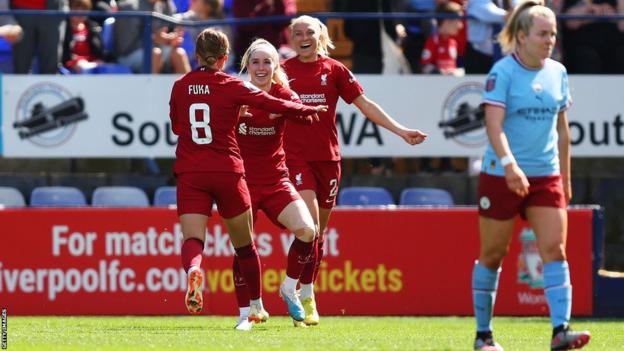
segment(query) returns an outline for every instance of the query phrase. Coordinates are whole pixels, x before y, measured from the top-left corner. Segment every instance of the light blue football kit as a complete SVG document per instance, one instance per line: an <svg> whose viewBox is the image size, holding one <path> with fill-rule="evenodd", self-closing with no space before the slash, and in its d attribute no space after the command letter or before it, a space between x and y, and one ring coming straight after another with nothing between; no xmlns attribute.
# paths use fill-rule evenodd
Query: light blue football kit
<svg viewBox="0 0 624 351"><path fill-rule="evenodd" d="M534 69L524 65L516 55L512 54L496 62L486 79L483 103L502 107L506 110L502 128L507 138L511 152L517 163L527 177L547 176L560 174L557 126L558 114L568 108L571 104L566 68L557 61L546 59L543 67ZM572 292L567 261L557 261L544 264L544 286L553 328L567 323L570 319ZM478 333L492 330L492 314L501 269L493 271L475 262L472 279L473 301ZM491 144L488 144L482 163L482 172L496 176L504 176L505 172Z"/></svg>
<svg viewBox="0 0 624 351"><path fill-rule="evenodd" d="M527 68L516 56L512 54L498 61L487 76L483 103L504 107L506 112L503 124L503 130L509 142L510 149L519 166L528 177L559 174L557 125L558 113L568 108L571 103L566 68L557 61L547 59L543 67L538 69ZM505 174L492 146L488 144L482 164L482 171L488 174L501 176Z"/></svg>

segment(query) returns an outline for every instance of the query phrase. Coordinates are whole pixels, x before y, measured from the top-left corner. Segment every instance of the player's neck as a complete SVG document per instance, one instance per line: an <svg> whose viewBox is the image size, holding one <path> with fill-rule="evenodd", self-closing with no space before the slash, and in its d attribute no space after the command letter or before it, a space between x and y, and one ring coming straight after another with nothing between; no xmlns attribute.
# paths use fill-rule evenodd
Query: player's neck
<svg viewBox="0 0 624 351"><path fill-rule="evenodd" d="M262 84L255 82L252 81L252 85L253 84L258 88L261 90L266 91L264 92L269 92L271 88L271 81L266 82L268 83Z"/></svg>
<svg viewBox="0 0 624 351"><path fill-rule="evenodd" d="M315 54L308 56L307 56L298 55L297 58L299 61L306 63L314 62L318 60L319 58L319 56L316 52Z"/></svg>
<svg viewBox="0 0 624 351"><path fill-rule="evenodd" d="M531 55L527 52L521 48L519 48L515 51L515 55L517 58L523 65L528 67L532 69L538 69L544 66L545 61L546 60L539 57L536 57Z"/></svg>

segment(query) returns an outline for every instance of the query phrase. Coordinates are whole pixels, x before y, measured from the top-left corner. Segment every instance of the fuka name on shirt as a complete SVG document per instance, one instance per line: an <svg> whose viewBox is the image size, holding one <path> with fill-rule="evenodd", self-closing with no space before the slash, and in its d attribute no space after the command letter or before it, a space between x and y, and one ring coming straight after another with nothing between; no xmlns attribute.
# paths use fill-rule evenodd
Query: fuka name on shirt
<svg viewBox="0 0 624 351"><path fill-rule="evenodd" d="M205 95L210 94L209 87L208 85L189 85L188 88L188 94L191 95Z"/></svg>

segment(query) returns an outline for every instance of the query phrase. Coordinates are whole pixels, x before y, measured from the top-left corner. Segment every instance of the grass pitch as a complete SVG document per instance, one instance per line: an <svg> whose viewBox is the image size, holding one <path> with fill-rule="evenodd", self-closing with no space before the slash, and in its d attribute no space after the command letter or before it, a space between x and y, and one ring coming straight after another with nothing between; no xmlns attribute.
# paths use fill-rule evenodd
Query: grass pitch
<svg viewBox="0 0 624 351"><path fill-rule="evenodd" d="M272 317L267 324L255 326L251 332L239 332L232 329L237 318L211 316L189 317L14 317L8 316L8 350L244 350L324 350L471 350L474 334L474 320L469 317L322 317L320 326L305 328L294 328L287 317ZM497 341L507 350L549 350L551 328L548 318L497 317L494 322ZM589 329L592 333L592 342L583 350L624 350L624 320L608 319L575 319L572 326L576 329Z"/></svg>

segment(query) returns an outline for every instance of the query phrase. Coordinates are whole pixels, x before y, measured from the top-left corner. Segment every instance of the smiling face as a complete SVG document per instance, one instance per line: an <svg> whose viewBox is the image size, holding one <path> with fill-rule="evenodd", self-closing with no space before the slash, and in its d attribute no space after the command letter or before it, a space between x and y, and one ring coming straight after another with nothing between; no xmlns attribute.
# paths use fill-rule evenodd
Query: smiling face
<svg viewBox="0 0 624 351"><path fill-rule="evenodd" d="M556 21L554 16L535 16L532 20L532 24L527 33L522 31L518 32L518 37L519 49L530 62L540 62L550 57L556 42L557 29L556 28Z"/></svg>
<svg viewBox="0 0 624 351"><path fill-rule="evenodd" d="M305 62L317 60L317 58L321 32L317 24L306 20L300 20L293 25L291 35L291 39L293 48L299 57L300 60Z"/></svg>
<svg viewBox="0 0 624 351"><path fill-rule="evenodd" d="M250 77L250 81L259 88L267 91L271 84L273 75L277 64L274 62L270 52L264 46L260 46L254 50L250 56L249 61L246 67Z"/></svg>

